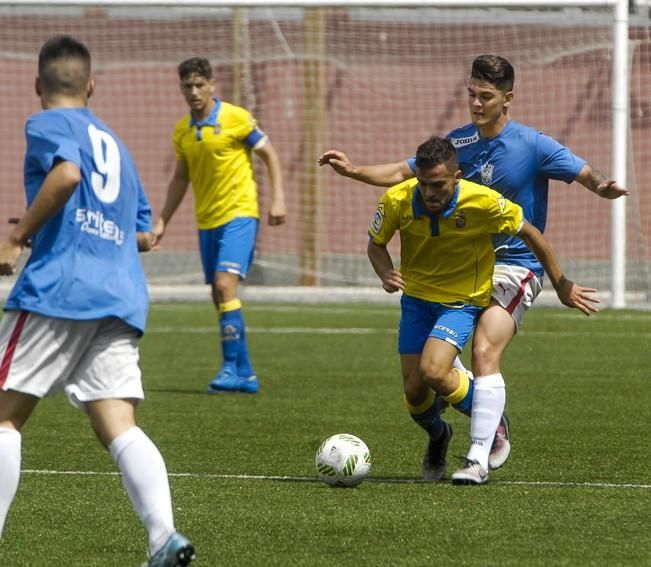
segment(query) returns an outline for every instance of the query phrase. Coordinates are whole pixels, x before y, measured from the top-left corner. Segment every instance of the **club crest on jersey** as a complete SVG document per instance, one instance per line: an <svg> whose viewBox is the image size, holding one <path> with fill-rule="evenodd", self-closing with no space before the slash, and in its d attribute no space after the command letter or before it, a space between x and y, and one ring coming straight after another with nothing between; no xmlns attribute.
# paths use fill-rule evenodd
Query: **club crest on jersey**
<svg viewBox="0 0 651 567"><path fill-rule="evenodd" d="M500 209L501 214L504 214L506 205L506 201L504 197L500 195L497 200L498 205Z"/></svg>
<svg viewBox="0 0 651 567"><path fill-rule="evenodd" d="M371 222L371 230L377 234L379 233L383 224L384 218L384 204L380 202Z"/></svg>
<svg viewBox="0 0 651 567"><path fill-rule="evenodd" d="M456 213L455 218L455 226L460 229L465 228L466 224L466 216L464 211L460 211Z"/></svg>
<svg viewBox="0 0 651 567"><path fill-rule="evenodd" d="M492 182L494 168L493 164L487 162L482 165L480 171L482 183L489 186Z"/></svg>

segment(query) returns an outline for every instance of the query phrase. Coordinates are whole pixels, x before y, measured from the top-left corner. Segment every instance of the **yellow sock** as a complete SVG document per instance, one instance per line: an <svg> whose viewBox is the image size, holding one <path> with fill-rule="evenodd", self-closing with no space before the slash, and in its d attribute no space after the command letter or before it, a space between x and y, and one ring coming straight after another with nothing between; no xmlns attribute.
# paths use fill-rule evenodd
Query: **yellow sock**
<svg viewBox="0 0 651 567"><path fill-rule="evenodd" d="M219 312L222 313L226 312L233 311L240 309L242 305L241 301L237 298L224 303L219 304Z"/></svg>
<svg viewBox="0 0 651 567"><path fill-rule="evenodd" d="M448 401L451 405L457 404L463 400L467 395L469 390L470 384L469 378L465 371L455 368L451 369L459 375L459 385L455 391L450 394L446 396L442 396L444 400Z"/></svg>
<svg viewBox="0 0 651 567"><path fill-rule="evenodd" d="M412 405L407 399L406 394L404 397L404 402L406 407L411 414L416 415L422 414L431 408L434 402L434 393L432 390L428 390L428 394L425 400L421 403L417 405Z"/></svg>

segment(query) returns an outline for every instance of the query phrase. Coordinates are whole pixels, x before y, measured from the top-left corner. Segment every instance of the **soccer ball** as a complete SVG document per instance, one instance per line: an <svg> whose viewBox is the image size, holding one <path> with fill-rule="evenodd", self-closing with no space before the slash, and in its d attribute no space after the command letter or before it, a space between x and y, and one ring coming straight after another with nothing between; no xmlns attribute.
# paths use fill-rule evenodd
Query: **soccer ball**
<svg viewBox="0 0 651 567"><path fill-rule="evenodd" d="M330 437L324 441L316 452L315 463L318 478L330 486L345 487L352 487L356 486L369 476L371 465L371 459L368 447L360 438L350 434L338 434Z"/></svg>

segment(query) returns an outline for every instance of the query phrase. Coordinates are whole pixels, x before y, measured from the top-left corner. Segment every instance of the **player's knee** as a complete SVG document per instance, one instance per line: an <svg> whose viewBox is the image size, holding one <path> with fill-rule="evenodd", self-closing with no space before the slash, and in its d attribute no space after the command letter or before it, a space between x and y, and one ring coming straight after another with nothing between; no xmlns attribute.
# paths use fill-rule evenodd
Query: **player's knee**
<svg viewBox="0 0 651 567"><path fill-rule="evenodd" d="M421 364L420 370L424 380L428 387L439 393L445 393L448 387L448 379L449 369L446 369L435 363L430 364Z"/></svg>
<svg viewBox="0 0 651 567"><path fill-rule="evenodd" d="M236 298L238 280L229 274L222 276L220 272L217 276L213 285L213 294L214 298L217 303L224 303Z"/></svg>

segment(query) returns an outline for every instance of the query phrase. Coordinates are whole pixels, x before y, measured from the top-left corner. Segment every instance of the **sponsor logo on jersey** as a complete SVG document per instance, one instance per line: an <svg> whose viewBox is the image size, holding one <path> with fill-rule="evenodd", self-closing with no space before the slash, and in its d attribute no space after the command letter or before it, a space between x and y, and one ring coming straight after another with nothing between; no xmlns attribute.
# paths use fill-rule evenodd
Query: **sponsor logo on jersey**
<svg viewBox="0 0 651 567"><path fill-rule="evenodd" d="M371 230L377 234L379 233L382 227L384 219L384 204L380 203L372 219L371 224Z"/></svg>
<svg viewBox="0 0 651 567"><path fill-rule="evenodd" d="M479 133L477 132L473 135L468 137L458 138L450 138L451 143L455 146L455 148L461 147L475 143L479 140Z"/></svg>
<svg viewBox="0 0 651 567"><path fill-rule="evenodd" d="M125 234L115 222L105 218L101 211L93 211L80 208L76 210L75 219L79 225L81 231L87 234L92 235L101 239L111 241L120 247L124 242Z"/></svg>
<svg viewBox="0 0 651 567"><path fill-rule="evenodd" d="M482 165L480 170L482 182L485 185L489 185L492 183L493 177L494 165L487 162Z"/></svg>

